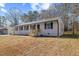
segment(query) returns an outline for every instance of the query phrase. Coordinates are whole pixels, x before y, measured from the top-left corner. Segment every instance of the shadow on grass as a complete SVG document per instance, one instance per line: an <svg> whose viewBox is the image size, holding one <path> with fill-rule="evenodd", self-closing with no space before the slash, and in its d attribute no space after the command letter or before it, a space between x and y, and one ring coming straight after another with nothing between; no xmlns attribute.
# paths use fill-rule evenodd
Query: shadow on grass
<svg viewBox="0 0 79 59"><path fill-rule="evenodd" d="M34 36L32 37L41 38L57 38L57 36Z"/></svg>
<svg viewBox="0 0 79 59"><path fill-rule="evenodd" d="M79 35L77 34L74 35L70 34L65 34L60 37L61 38L70 38L75 39L79 39Z"/></svg>
<svg viewBox="0 0 79 59"><path fill-rule="evenodd" d="M42 36L44 35L38 36L33 36L31 37L42 38L61 38L65 39L63 38L74 39L79 39L79 33L74 35L73 36L72 32L65 32L62 36L56 37L58 36ZM28 35L17 35L20 36L30 36Z"/></svg>
<svg viewBox="0 0 79 59"><path fill-rule="evenodd" d="M74 36L71 32L65 32L62 36L56 37L58 36L34 36L37 37L47 38L51 37L49 38L62 38L65 39L63 38L74 39L79 39L79 34L75 34Z"/></svg>
<svg viewBox="0 0 79 59"><path fill-rule="evenodd" d="M68 38L73 39L79 39L79 35L74 35L74 36L71 34L65 34L63 35L58 37L56 36L35 36L33 37L42 38L64 38L62 39L66 38L70 39Z"/></svg>

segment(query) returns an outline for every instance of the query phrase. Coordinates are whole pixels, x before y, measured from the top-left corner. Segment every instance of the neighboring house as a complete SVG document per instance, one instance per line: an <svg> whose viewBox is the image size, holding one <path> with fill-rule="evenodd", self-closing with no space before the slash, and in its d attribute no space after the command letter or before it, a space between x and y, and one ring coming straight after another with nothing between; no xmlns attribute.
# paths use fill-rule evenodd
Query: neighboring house
<svg viewBox="0 0 79 59"><path fill-rule="evenodd" d="M14 34L22 35L26 35L39 36L59 36L63 35L64 31L64 25L61 19L62 18L56 17L58 18L51 18L38 21L35 21L22 24L18 25L17 25L13 28L16 28L14 30Z"/></svg>
<svg viewBox="0 0 79 59"><path fill-rule="evenodd" d="M7 34L11 35L14 34L14 28L9 26L10 27L0 27L0 35L9 35Z"/></svg>
<svg viewBox="0 0 79 59"><path fill-rule="evenodd" d="M8 29L5 27L0 27L0 35L8 34Z"/></svg>

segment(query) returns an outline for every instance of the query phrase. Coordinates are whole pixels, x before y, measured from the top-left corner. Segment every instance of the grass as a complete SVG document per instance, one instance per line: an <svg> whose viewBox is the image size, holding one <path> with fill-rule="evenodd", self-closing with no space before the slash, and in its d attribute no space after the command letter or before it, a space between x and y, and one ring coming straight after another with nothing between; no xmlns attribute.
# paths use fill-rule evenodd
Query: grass
<svg viewBox="0 0 79 59"><path fill-rule="evenodd" d="M63 36L60 37L65 38L70 38L74 39L74 38L78 39L79 37L79 31L75 32L74 36L72 32L73 31L65 31Z"/></svg>
<svg viewBox="0 0 79 59"><path fill-rule="evenodd" d="M75 38L74 39L73 41L72 38L63 38L59 37L61 38L51 37L37 37L23 36L15 36L9 35L11 36L7 35L5 36L0 36L0 55L5 56L3 55L7 56L5 55L10 56L61 56L59 55L63 56L67 55L66 56L76 55L75 56L79 55L79 40Z"/></svg>

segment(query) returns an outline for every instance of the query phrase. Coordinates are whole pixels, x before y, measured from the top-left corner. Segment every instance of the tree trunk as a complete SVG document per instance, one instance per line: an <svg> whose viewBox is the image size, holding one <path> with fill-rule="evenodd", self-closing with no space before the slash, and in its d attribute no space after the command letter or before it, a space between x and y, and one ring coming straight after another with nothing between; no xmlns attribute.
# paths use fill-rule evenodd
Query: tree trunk
<svg viewBox="0 0 79 59"><path fill-rule="evenodd" d="M78 25L77 20L75 15L74 14L73 18L72 22L73 20L72 25L72 32L73 36L77 35Z"/></svg>

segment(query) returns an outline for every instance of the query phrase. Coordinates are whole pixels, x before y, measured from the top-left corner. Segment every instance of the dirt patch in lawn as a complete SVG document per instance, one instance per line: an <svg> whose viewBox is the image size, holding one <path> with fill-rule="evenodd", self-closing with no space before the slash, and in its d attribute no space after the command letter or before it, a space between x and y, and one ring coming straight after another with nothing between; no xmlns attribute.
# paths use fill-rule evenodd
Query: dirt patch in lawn
<svg viewBox="0 0 79 59"><path fill-rule="evenodd" d="M75 55L79 55L79 40L77 39L71 40L73 39L68 38L70 39L66 38L62 38L50 37L37 37L23 36L10 36L6 35L8 36L0 36L0 55L4 55L4 56L8 55L9 56L28 56L26 55L31 56L55 56L53 55L57 56L61 55L62 56L67 55L65 56L69 55L67 56Z"/></svg>

